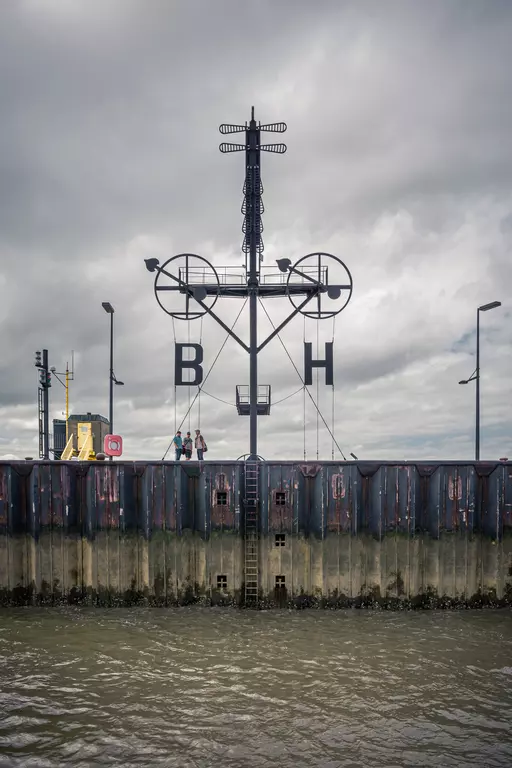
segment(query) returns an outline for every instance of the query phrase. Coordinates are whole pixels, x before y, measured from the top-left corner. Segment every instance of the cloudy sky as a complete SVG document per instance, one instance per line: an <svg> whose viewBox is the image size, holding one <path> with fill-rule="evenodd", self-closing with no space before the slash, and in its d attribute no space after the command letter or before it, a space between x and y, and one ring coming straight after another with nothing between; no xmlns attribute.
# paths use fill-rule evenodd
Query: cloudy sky
<svg viewBox="0 0 512 768"><path fill-rule="evenodd" d="M350 267L354 282L353 298L335 322L335 437L342 451L370 459L470 459L474 453L475 388L457 384L475 369L476 307L498 299L503 306L481 316L482 459L512 456L511 382L512 378L512 100L512 4L507 0L405 2L304 0L7 0L0 5L0 314L2 353L0 360L0 455L37 456L37 378L33 351L47 347L51 365L62 371L75 350L75 377L71 391L71 411L108 414L108 318L100 304L109 300L116 309L115 374L126 383L116 391L115 430L124 436L126 459L160 459L188 408L188 387L174 392L174 333L172 319L158 307L143 259L195 252L217 266L241 265L243 155L221 155L219 123L247 121L252 104L260 122L287 121L286 155L263 155L265 267L321 249L337 255ZM209 377L200 400L200 424L209 445L208 459L235 458L248 451L248 419L236 416L235 385L248 383L248 355L228 340ZM300 391L260 419L259 453L267 458L331 457L332 443L308 398L304 433L304 401ZM260 355L260 382L272 384L274 401L295 392L302 384L277 339ZM333 321L317 324L297 319L281 335L297 367L303 369L303 337L322 347L333 335ZM177 341L203 341L207 371L226 336L210 321L174 324ZM318 387L320 409L331 426L333 392L321 381ZM52 417L62 417L65 391L56 381L51 390ZM229 325L233 322L241 301L225 300L216 307ZM266 306L274 323L290 309L287 302L272 300ZM183 428L199 424L198 401ZM242 335L248 331L246 312L236 327ZM261 336L271 328L260 313Z"/></svg>

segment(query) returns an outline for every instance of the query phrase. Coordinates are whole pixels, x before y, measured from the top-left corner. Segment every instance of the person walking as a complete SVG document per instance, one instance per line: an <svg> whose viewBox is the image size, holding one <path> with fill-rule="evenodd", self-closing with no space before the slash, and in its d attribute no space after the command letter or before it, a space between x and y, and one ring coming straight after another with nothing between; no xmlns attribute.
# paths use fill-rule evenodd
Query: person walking
<svg viewBox="0 0 512 768"><path fill-rule="evenodd" d="M193 443L190 432L186 432L188 433L183 441L183 447L185 451L185 456L187 461L190 461L192 455Z"/></svg>
<svg viewBox="0 0 512 768"><path fill-rule="evenodd" d="M183 443L180 430L178 430L172 442L175 448L175 461L179 461L181 459Z"/></svg>
<svg viewBox="0 0 512 768"><path fill-rule="evenodd" d="M195 432L196 433L195 438L195 446L197 453L197 459L202 462L204 453L207 449L206 444L202 435L201 434L199 429L196 429Z"/></svg>

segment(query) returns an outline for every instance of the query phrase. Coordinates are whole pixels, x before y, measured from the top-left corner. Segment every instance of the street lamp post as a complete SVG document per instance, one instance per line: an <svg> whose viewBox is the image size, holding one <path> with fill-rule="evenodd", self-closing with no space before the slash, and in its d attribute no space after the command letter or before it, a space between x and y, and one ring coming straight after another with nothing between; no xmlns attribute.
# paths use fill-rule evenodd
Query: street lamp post
<svg viewBox="0 0 512 768"><path fill-rule="evenodd" d="M501 306L501 302L494 301L477 308L476 352L476 368L474 372L468 379L459 381L459 384L467 384L472 381L476 381L476 396L475 419L475 460L480 461L480 312L484 312Z"/></svg>
<svg viewBox="0 0 512 768"><path fill-rule="evenodd" d="M114 309L110 302L102 302L102 306L106 312L110 315L110 358L109 381L109 430L110 434L113 434L113 388L114 384L119 385L124 385L124 382L117 380L114 373L113 358L113 342L114 340L113 329ZM109 459L112 460L112 455Z"/></svg>

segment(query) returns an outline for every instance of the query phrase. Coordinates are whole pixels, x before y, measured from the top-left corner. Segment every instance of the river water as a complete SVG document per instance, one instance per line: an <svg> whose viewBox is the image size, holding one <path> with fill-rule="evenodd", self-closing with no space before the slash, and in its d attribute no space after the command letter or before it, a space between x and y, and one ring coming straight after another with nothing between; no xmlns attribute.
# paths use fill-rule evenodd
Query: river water
<svg viewBox="0 0 512 768"><path fill-rule="evenodd" d="M448 612L281 611L254 612L231 609L29 609L0 610L0 766L172 766L202 768L207 766L362 767L416 766L471 767L512 766L512 613L508 611Z"/></svg>

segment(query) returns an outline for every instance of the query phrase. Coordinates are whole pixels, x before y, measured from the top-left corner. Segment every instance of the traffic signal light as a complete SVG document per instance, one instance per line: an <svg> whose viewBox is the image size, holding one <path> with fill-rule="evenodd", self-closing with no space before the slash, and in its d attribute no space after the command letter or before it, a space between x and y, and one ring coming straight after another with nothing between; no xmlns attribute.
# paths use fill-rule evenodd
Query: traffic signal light
<svg viewBox="0 0 512 768"><path fill-rule="evenodd" d="M51 379L51 372L49 371L45 371L45 370L41 368L39 376L40 382L40 386L43 388L48 388L52 386Z"/></svg>
<svg viewBox="0 0 512 768"><path fill-rule="evenodd" d="M35 356L35 367L42 368L41 353L40 351L36 351Z"/></svg>

